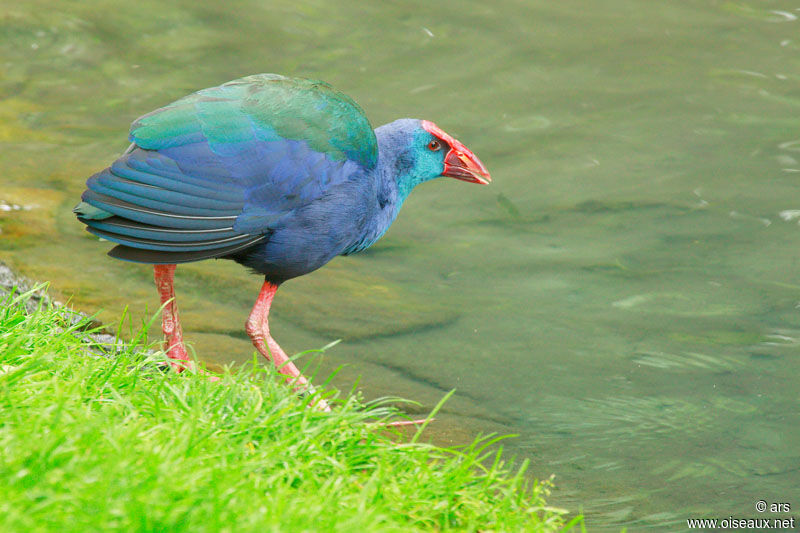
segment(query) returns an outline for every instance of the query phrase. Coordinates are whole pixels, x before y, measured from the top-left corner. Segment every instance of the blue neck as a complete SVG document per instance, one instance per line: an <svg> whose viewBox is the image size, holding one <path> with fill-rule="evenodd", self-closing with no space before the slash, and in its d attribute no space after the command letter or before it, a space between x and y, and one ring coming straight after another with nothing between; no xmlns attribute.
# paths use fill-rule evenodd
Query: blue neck
<svg viewBox="0 0 800 533"><path fill-rule="evenodd" d="M398 211L414 187L422 181L414 178L413 174L414 166L414 156L410 153L410 149L414 144L414 137L419 129L419 121L415 119L400 119L375 129L378 147L378 162L376 171L379 182L387 184L396 192L396 210Z"/></svg>
<svg viewBox="0 0 800 533"><path fill-rule="evenodd" d="M343 253L345 255L357 252L367 248L379 239L388 229L397 216L403 203L410 193L416 183L407 178L412 164L407 153L409 142L403 131L397 127L397 123L402 121L396 121L375 129L378 145L378 162L372 173L380 208L371 221L363 236L355 243L346 249Z"/></svg>

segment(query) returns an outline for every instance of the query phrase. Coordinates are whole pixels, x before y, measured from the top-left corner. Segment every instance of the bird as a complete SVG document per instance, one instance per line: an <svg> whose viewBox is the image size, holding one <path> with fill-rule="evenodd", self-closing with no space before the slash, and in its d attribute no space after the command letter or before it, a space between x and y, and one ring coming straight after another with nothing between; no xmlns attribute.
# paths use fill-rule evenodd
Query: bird
<svg viewBox="0 0 800 533"><path fill-rule="evenodd" d="M213 258L231 259L265 278L244 327L254 346L300 391L314 393L313 387L272 337L268 319L273 299L280 284L318 269L337 256L354 254L371 246L388 230L414 186L442 176L478 184L490 184L491 175L477 156L431 121L403 118L373 129L364 111L351 98L322 81L272 74L256 74L197 91L136 119L129 129L129 148L108 167L90 177L74 213L89 233L116 244L107 255L120 260L154 265L154 279L160 297L165 351L172 368L179 372L193 367L183 339L174 289L176 265ZM330 406L321 398L317 405L329 412Z"/></svg>

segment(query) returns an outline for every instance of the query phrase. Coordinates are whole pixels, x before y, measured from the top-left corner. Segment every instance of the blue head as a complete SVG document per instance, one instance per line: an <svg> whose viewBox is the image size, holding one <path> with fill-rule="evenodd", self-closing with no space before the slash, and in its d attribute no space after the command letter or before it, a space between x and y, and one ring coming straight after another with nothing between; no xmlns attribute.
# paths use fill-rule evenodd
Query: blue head
<svg viewBox="0 0 800 533"><path fill-rule="evenodd" d="M451 177L474 183L487 184L491 181L488 171L479 159L461 143L443 131L432 122L414 119L400 119L375 129L378 140L380 164L385 165L384 171L396 180L399 198L401 203L416 185L441 176Z"/></svg>

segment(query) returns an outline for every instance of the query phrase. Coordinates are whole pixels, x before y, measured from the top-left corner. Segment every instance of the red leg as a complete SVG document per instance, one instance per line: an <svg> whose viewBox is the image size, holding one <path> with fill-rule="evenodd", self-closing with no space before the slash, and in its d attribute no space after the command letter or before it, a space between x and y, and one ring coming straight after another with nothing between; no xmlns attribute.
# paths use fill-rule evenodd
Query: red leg
<svg viewBox="0 0 800 533"><path fill-rule="evenodd" d="M171 367L179 373L188 368L192 363L183 343L181 327L179 321L177 305L175 300L174 285L174 273L177 265L154 265L154 275L162 306L162 328L165 338L164 350L171 361Z"/></svg>
<svg viewBox="0 0 800 533"><path fill-rule="evenodd" d="M268 316L272 301L278 286L265 280L257 300L246 323L246 330L254 345L259 352L276 366L279 372L287 377L287 381L294 381L296 390L314 392L314 388L303 375L271 336L269 331ZM325 399L318 399L315 404L324 411L331 411Z"/></svg>

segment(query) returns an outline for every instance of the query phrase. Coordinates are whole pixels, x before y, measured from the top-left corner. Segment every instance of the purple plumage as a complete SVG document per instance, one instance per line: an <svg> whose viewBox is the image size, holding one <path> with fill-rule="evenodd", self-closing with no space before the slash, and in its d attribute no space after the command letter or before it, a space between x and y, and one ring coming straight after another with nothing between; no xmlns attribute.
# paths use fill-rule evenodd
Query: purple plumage
<svg viewBox="0 0 800 533"><path fill-rule="evenodd" d="M130 130L131 148L108 168L91 177L75 213L90 232L118 244L108 255L124 260L154 264L164 311L165 350L178 371L190 365L182 340L172 285L175 264L211 258L230 258L265 276L265 284L246 326L256 347L300 387L311 387L269 335L267 316L276 287L284 281L316 270L337 255L362 251L380 238L395 218L404 200L417 184L444 175L484 185L490 181L488 171L471 151L430 122L404 118L373 130L361 109L350 99L325 83L268 74L247 77L192 94L136 120Z"/></svg>

